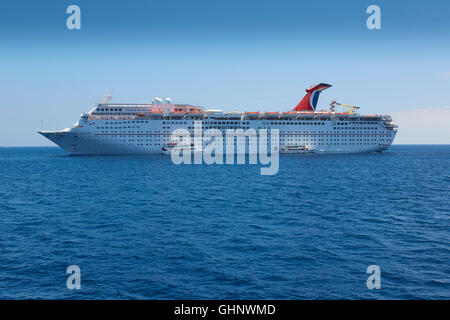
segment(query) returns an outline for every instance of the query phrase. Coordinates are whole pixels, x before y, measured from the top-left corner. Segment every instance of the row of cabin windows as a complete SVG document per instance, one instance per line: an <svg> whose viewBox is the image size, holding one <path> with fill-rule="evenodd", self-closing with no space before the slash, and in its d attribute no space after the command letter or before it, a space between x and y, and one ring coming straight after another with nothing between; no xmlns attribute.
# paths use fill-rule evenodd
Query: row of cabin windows
<svg viewBox="0 0 450 320"><path fill-rule="evenodd" d="M364 122L357 121L353 122L337 122L336 125L343 125L360 124L377 125L377 122Z"/></svg>
<svg viewBox="0 0 450 320"><path fill-rule="evenodd" d="M347 130L378 130L378 127L333 127L333 129L337 129L342 130L340 129Z"/></svg>
<svg viewBox="0 0 450 320"><path fill-rule="evenodd" d="M122 108L97 108L96 111L122 111Z"/></svg>
<svg viewBox="0 0 450 320"><path fill-rule="evenodd" d="M325 125L325 122L305 122L293 121L286 122L276 121L273 121L269 122L263 122L263 124L278 125Z"/></svg>
<svg viewBox="0 0 450 320"><path fill-rule="evenodd" d="M226 125L224 124L239 125L244 124L248 125L251 124L247 121L202 121L202 124L206 124L213 125L211 124ZM187 122L177 121L162 121L162 124L187 124Z"/></svg>
<svg viewBox="0 0 450 320"><path fill-rule="evenodd" d="M325 125L325 122L313 122L315 121L308 122L290 121L286 122L278 121L273 121L269 122L263 122L263 124L268 125L268 124L273 125ZM247 121L204 121L201 123L210 125L215 124L221 125L230 124L244 124L248 125L251 123ZM350 123L342 122L338 122L334 125L366 124L373 125L377 125L377 122L354 122ZM162 124L187 124L187 121L162 121ZM124 124L129 123L149 123L149 120L134 120L130 121L123 122ZM123 124L119 121L112 121L110 122L105 122L105 124Z"/></svg>

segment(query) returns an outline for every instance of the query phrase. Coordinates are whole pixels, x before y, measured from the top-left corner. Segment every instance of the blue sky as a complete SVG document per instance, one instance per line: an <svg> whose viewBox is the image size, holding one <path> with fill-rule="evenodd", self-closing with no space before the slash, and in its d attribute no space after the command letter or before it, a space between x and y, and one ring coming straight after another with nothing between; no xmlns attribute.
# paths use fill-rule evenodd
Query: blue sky
<svg viewBox="0 0 450 320"><path fill-rule="evenodd" d="M436 126L447 126L441 119L448 116L450 80L450 1L323 1L178 1L55 1L4 1L0 3L0 92L1 98L0 145L51 145L35 132L40 129L60 129L71 126L83 111L88 111L101 96L114 89L113 101L150 102L154 96L169 96L177 103L188 103L209 107L245 111L288 110L294 107L304 94L304 89L313 83L326 82L335 85L321 95L319 106L328 107L330 100L359 105L364 113L391 113L399 119L400 130L397 143L450 143L450 131L440 127L433 135ZM67 30L66 25L66 7L75 3L81 7L81 30ZM366 26L366 9L371 3L381 7L381 30L368 30ZM426 127L412 130L417 124L414 117L421 115L423 109L435 110L440 122L428 123ZM426 140L421 139L421 130L428 133Z"/></svg>

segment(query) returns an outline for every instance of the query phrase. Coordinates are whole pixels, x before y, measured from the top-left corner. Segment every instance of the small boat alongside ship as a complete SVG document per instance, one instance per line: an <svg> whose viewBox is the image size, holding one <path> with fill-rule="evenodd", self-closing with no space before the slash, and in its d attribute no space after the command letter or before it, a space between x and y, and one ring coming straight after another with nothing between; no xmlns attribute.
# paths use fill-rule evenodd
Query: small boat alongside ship
<svg viewBox="0 0 450 320"><path fill-rule="evenodd" d="M315 149L304 145L288 145L280 148L280 153L285 154L310 154L315 152Z"/></svg>
<svg viewBox="0 0 450 320"><path fill-rule="evenodd" d="M202 152L201 148L196 147L194 143L191 143L190 145L180 142L181 143L174 142L170 142L162 148L162 153L168 155L170 155L174 150L179 151L191 153Z"/></svg>

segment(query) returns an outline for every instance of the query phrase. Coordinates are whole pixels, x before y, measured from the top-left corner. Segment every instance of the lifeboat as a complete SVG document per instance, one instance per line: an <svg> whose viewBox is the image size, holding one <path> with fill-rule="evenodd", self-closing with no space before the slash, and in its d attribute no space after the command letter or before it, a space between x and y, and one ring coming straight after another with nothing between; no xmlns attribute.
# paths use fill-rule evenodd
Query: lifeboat
<svg viewBox="0 0 450 320"><path fill-rule="evenodd" d="M318 115L314 112L309 112L310 111L306 112L300 112L298 113L299 117L299 118L303 118L310 119L314 117L316 115Z"/></svg>
<svg viewBox="0 0 450 320"><path fill-rule="evenodd" d="M280 115L280 113L278 112L265 112L264 114L264 118L268 118L275 119L279 117Z"/></svg>
<svg viewBox="0 0 450 320"><path fill-rule="evenodd" d="M242 116L242 114L234 112L230 112L226 114L225 117L231 119L240 119Z"/></svg>
<svg viewBox="0 0 450 320"><path fill-rule="evenodd" d="M149 112L149 116L152 117L159 117L163 116L164 113L160 110L153 110Z"/></svg>
<svg viewBox="0 0 450 320"><path fill-rule="evenodd" d="M281 117L284 118L288 118L293 119L291 118L295 118L300 114L296 111L288 111L290 112L285 112L281 114Z"/></svg>
<svg viewBox="0 0 450 320"><path fill-rule="evenodd" d="M185 114L185 111L171 111L169 115L171 116L169 117L181 117L185 116L186 112Z"/></svg>
<svg viewBox="0 0 450 320"><path fill-rule="evenodd" d="M259 118L260 114L259 112L245 112L245 117L248 118Z"/></svg>
<svg viewBox="0 0 450 320"><path fill-rule="evenodd" d="M318 112L320 113L316 113L316 116L322 119L323 118L329 118L334 114L330 112Z"/></svg>
<svg viewBox="0 0 450 320"><path fill-rule="evenodd" d="M195 110L191 110L187 115L191 117L203 117L204 115L204 111Z"/></svg>

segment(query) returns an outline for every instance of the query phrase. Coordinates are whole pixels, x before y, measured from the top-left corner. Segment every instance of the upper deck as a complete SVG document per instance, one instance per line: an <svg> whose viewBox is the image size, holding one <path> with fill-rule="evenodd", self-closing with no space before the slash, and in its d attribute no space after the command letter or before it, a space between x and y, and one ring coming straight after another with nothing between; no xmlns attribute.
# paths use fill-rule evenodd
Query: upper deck
<svg viewBox="0 0 450 320"><path fill-rule="evenodd" d="M91 115L101 115L105 116L112 115L131 115L144 112L145 113L159 113L182 112L186 113L197 112L203 112L203 108L186 104L144 104L122 103L99 103L88 113Z"/></svg>
<svg viewBox="0 0 450 320"><path fill-rule="evenodd" d="M184 119L205 120L209 119L224 120L244 120L248 121L257 120L320 120L325 121L329 120L338 121L392 121L390 115L361 115L357 113L348 112L314 111L309 111L269 112L262 113L258 112L248 112L242 113L232 112L224 113L220 110L206 110L202 107L185 104L139 104L117 103L99 103L87 114L81 116L87 117L91 120L146 120L164 119L168 120L175 119Z"/></svg>

